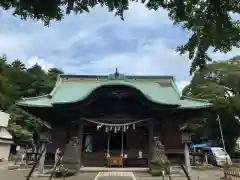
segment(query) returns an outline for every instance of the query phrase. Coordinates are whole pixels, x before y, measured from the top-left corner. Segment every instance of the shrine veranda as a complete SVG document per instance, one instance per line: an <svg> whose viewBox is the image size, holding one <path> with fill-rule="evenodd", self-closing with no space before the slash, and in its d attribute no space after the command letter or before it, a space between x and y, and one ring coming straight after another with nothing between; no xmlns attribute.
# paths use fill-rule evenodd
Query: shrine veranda
<svg viewBox="0 0 240 180"><path fill-rule="evenodd" d="M176 85L174 77L170 76L125 76L117 72L108 76L68 75L60 75L51 93L37 97L25 98L16 103L22 108L33 115L42 119L51 125L49 132L51 143L47 145L46 160L54 160L54 155L57 148L63 149L72 137L77 137L79 140L79 164L88 167L102 167L106 165L106 160L108 156L125 156L125 167L147 167L152 158L153 142L153 137L158 137L161 141L165 148L165 152L170 160L182 159L184 155L184 145L182 142L182 133L181 128L194 117L200 117L203 112L212 108L212 104L202 100L182 96ZM141 158L138 157L141 152Z"/></svg>

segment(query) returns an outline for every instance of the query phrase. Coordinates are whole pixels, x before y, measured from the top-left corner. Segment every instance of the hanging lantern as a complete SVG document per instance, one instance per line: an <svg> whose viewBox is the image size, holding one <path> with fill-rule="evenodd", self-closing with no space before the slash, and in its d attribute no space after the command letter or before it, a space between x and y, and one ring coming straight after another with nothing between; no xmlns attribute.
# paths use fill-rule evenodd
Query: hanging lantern
<svg viewBox="0 0 240 180"><path fill-rule="evenodd" d="M121 127L120 125L118 128L117 126L117 131L120 131Z"/></svg>
<svg viewBox="0 0 240 180"><path fill-rule="evenodd" d="M114 129L114 133L117 133L117 127L115 125Z"/></svg>
<svg viewBox="0 0 240 180"><path fill-rule="evenodd" d="M105 132L108 132L108 126L105 127Z"/></svg>
<svg viewBox="0 0 240 180"><path fill-rule="evenodd" d="M112 126L110 126L109 131L112 131Z"/></svg>
<svg viewBox="0 0 240 180"><path fill-rule="evenodd" d="M126 130L130 127L127 125L126 128Z"/></svg>
<svg viewBox="0 0 240 180"><path fill-rule="evenodd" d="M133 130L135 130L135 124L133 124Z"/></svg>

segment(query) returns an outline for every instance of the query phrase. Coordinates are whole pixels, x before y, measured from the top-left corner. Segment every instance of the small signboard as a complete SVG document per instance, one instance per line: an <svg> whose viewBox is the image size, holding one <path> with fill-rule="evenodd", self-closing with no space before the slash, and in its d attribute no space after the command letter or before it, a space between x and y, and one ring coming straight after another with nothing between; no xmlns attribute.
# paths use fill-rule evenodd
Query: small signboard
<svg viewBox="0 0 240 180"><path fill-rule="evenodd" d="M187 143L191 143L192 142L191 139L191 134L189 133L183 133L182 136L182 143L186 144Z"/></svg>

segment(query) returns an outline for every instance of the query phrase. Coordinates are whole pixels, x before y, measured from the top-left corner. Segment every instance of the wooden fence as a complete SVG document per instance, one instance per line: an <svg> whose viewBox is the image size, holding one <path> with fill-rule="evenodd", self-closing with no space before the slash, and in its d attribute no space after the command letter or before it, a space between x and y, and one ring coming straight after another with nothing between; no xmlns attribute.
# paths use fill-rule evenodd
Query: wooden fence
<svg viewBox="0 0 240 180"><path fill-rule="evenodd" d="M226 164L223 169L224 173L224 179L227 180L227 179L232 180L230 179L235 180L240 180L240 167L238 166L232 165L228 165Z"/></svg>

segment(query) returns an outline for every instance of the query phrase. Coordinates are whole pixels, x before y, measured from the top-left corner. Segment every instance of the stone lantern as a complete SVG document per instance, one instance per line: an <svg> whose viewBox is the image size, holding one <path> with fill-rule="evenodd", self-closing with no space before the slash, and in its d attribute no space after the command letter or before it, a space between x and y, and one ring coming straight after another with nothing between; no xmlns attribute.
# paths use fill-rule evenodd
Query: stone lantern
<svg viewBox="0 0 240 180"><path fill-rule="evenodd" d="M44 170L44 165L45 161L47 144L51 143L50 138L50 132L48 131L44 131L46 132L42 132L40 135L39 141L41 145L40 154L42 151L42 155L39 162L39 169L38 167L39 174L42 174Z"/></svg>
<svg viewBox="0 0 240 180"><path fill-rule="evenodd" d="M190 157L189 148L188 145L192 143L191 138L192 131L188 124L186 123L187 124L183 124L185 125L180 128L180 129L182 136L182 142L184 145L184 152L185 166L188 173L189 175L191 171Z"/></svg>

